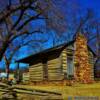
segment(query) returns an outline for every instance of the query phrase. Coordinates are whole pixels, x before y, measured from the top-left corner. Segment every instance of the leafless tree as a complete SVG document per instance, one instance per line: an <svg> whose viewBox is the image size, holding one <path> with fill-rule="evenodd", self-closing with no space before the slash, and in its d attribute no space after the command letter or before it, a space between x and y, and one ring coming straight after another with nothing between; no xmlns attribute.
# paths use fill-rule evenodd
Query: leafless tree
<svg viewBox="0 0 100 100"><path fill-rule="evenodd" d="M28 40L24 38L28 38L26 34L25 36L21 37L20 42L19 44L15 45L15 43L12 43L8 49L7 49L5 54L4 55L4 59L6 67L7 79L8 80L9 79L10 65L12 64L12 60L16 60L17 59L18 51L22 48L26 46L29 46L30 49L30 47L34 49L36 48L40 49L38 48L41 48L40 42L41 43L43 43L47 41L46 39L44 40L45 39L41 40L43 39L37 39L33 38ZM28 50L28 55L30 52L30 50ZM26 40L28 41L24 41L24 39ZM34 44L37 43L37 45ZM19 41L19 40L18 39L18 41ZM17 41L16 40L16 42L17 42ZM38 47L37 46L38 44ZM17 54L16 55L16 53L17 53ZM16 57L15 58L15 56L16 56Z"/></svg>
<svg viewBox="0 0 100 100"><path fill-rule="evenodd" d="M13 4L13 0L9 0L9 2L7 6L2 10L1 9L0 16L0 27L2 31L0 33L0 60L1 60L3 56L7 49L10 45L15 39L20 37L24 35L25 34L29 35L38 32L36 33L40 33L41 31L41 29L37 28L39 29L34 28L31 32L29 30L31 29L28 27L30 24L30 22L37 20L44 20L46 24L46 28L48 28L48 30L53 29L51 30L55 30L60 33L64 31L65 31L66 27L65 18L63 11L57 6L57 2L56 2L53 0L21 0L15 1L17 2ZM13 18L13 17L17 17L15 21ZM58 3L63 3L61 2L65 0L62 0L62 1ZM29 14L29 12L31 13L33 14Z"/></svg>

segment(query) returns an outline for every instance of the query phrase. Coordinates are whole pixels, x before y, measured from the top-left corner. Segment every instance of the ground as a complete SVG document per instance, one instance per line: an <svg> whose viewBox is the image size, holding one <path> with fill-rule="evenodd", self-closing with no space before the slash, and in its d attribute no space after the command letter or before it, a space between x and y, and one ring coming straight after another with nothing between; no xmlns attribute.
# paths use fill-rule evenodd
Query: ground
<svg viewBox="0 0 100 100"><path fill-rule="evenodd" d="M71 97L73 98L77 96L81 96L94 97L99 97L99 99L90 99L93 100L99 100L100 98L100 82L96 83L90 84L77 84L79 83L72 85L74 86L45 86L47 85L43 86L44 85L40 86L36 86L30 85L32 86L26 85L18 85L18 87L22 87L26 88L37 89L51 91L59 92L62 93L63 98L64 100L68 100L68 97L72 96Z"/></svg>

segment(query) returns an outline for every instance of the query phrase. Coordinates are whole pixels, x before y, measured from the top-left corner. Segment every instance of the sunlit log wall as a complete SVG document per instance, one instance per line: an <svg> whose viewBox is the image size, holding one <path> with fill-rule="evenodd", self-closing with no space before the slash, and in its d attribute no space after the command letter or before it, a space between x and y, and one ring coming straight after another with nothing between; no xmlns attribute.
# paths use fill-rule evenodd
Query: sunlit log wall
<svg viewBox="0 0 100 100"><path fill-rule="evenodd" d="M38 63L34 65L30 66L29 71L30 80L31 82L34 81L32 82L37 81L42 81L43 79L43 65L40 61L40 63Z"/></svg>
<svg viewBox="0 0 100 100"><path fill-rule="evenodd" d="M61 62L59 58L59 57L55 59L53 59L48 61L48 79L49 81L52 80L50 81L55 80L62 80L63 78L63 73L61 67Z"/></svg>
<svg viewBox="0 0 100 100"><path fill-rule="evenodd" d="M63 79L66 79L67 77L67 52L66 47L61 53L60 55L61 67L63 75Z"/></svg>
<svg viewBox="0 0 100 100"><path fill-rule="evenodd" d="M65 54L66 56L66 52L64 49L63 51L60 56L60 53L59 56L56 57L53 55L49 56L48 58L49 59L50 60L48 60L46 66L47 64L47 68L43 66L45 65L42 63L43 62L35 64L31 66L30 66L29 70L30 76L30 80L31 82L34 81L32 82L37 81L57 81L65 79L64 78L64 73L66 73L66 68L67 64L66 62L66 58ZM46 76L45 73L47 74L47 77L46 80L44 76ZM49 58L51 58L51 56L54 56L54 58L52 59L50 59ZM45 68L47 69L44 69ZM46 71L48 72L45 72Z"/></svg>
<svg viewBox="0 0 100 100"><path fill-rule="evenodd" d="M94 81L94 61L95 63L93 53L90 51L88 51L89 59L89 63L91 67L91 77Z"/></svg>
<svg viewBox="0 0 100 100"><path fill-rule="evenodd" d="M24 72L23 75L23 82L29 82L29 72Z"/></svg>

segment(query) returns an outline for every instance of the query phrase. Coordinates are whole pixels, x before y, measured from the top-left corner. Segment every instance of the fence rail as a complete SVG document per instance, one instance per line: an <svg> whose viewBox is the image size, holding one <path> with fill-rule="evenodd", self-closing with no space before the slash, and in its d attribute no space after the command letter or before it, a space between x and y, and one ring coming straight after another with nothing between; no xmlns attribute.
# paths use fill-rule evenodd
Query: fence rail
<svg viewBox="0 0 100 100"><path fill-rule="evenodd" d="M23 95L27 94L28 95L32 95L33 97L33 98L37 96L40 96L42 98L46 98L44 99L37 99L39 100L64 100L62 98L62 94L58 92L48 91L37 89L33 89L22 87L20 87L20 85L9 86L9 85L2 83L0 83L0 90L1 94L0 92L1 96L0 95L1 99L0 100L10 100L8 99L13 100L23 100L21 99L16 99L20 97L17 96L18 94ZM34 99L32 100L38 100Z"/></svg>

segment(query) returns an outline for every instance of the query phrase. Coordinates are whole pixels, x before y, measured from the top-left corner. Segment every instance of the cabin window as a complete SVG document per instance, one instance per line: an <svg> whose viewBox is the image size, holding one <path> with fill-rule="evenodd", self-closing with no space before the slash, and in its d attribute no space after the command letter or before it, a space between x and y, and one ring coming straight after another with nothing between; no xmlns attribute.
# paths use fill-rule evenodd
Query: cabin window
<svg viewBox="0 0 100 100"><path fill-rule="evenodd" d="M72 45L67 48L67 78L69 79L73 79L74 77L74 47L75 47L73 43Z"/></svg>
<svg viewBox="0 0 100 100"><path fill-rule="evenodd" d="M48 80L48 71L47 60L43 60L43 80Z"/></svg>
<svg viewBox="0 0 100 100"><path fill-rule="evenodd" d="M72 79L74 75L74 65L73 60L73 56L70 57L69 55L67 58L67 77L68 79Z"/></svg>

